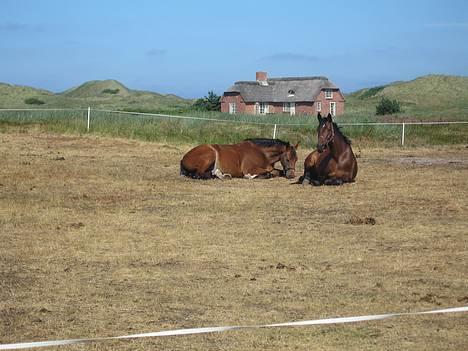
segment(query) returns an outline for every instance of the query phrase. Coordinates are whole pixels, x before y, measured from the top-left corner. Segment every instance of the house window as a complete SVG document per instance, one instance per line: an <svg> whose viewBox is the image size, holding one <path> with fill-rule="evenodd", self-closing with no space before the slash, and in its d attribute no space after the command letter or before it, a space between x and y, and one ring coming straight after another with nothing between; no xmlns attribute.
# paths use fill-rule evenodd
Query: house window
<svg viewBox="0 0 468 351"><path fill-rule="evenodd" d="M235 103L229 103L229 114L236 114L237 112L237 104Z"/></svg>
<svg viewBox="0 0 468 351"><path fill-rule="evenodd" d="M326 89L325 92L325 98L328 99L332 99L333 97L333 91L329 89Z"/></svg>
<svg viewBox="0 0 468 351"><path fill-rule="evenodd" d="M316 112L320 112L322 109L322 104L319 100L317 103L316 101Z"/></svg>
<svg viewBox="0 0 468 351"><path fill-rule="evenodd" d="M294 102L283 102L283 112L285 113L289 113L291 115L295 115L295 106L296 106Z"/></svg>
<svg viewBox="0 0 468 351"><path fill-rule="evenodd" d="M268 112L268 104L264 102L258 102L260 103L256 103L256 114L267 114Z"/></svg>

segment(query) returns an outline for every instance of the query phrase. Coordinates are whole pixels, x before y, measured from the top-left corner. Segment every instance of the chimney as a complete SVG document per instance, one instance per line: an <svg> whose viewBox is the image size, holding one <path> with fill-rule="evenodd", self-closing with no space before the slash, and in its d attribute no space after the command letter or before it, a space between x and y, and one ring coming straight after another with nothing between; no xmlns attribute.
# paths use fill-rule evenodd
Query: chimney
<svg viewBox="0 0 468 351"><path fill-rule="evenodd" d="M264 86L268 85L267 78L267 72L262 72L258 71L260 72L256 72L256 80L260 85L264 85Z"/></svg>

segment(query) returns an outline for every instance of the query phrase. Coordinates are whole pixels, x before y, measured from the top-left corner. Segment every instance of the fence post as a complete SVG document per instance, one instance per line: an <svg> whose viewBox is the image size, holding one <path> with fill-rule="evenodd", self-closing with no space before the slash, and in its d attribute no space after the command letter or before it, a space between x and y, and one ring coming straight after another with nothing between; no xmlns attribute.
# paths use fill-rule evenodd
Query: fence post
<svg viewBox="0 0 468 351"><path fill-rule="evenodd" d="M277 129L277 124L274 125L273 135L273 139L276 139Z"/></svg>
<svg viewBox="0 0 468 351"><path fill-rule="evenodd" d="M402 129L401 142L401 146L404 146L405 140L405 123L402 123Z"/></svg>
<svg viewBox="0 0 468 351"><path fill-rule="evenodd" d="M88 107L87 116L87 132L89 132L90 128L90 117L91 109L92 108Z"/></svg>

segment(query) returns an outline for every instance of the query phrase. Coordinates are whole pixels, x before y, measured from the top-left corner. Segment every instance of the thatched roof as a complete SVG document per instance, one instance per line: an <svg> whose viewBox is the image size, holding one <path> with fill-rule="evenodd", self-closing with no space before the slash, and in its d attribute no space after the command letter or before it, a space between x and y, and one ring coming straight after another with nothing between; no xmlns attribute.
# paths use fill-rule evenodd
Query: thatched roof
<svg viewBox="0 0 468 351"><path fill-rule="evenodd" d="M323 89L339 90L336 86L325 77L297 77L277 78L267 79L267 86L256 81L238 81L224 93L239 93L246 102L313 102Z"/></svg>

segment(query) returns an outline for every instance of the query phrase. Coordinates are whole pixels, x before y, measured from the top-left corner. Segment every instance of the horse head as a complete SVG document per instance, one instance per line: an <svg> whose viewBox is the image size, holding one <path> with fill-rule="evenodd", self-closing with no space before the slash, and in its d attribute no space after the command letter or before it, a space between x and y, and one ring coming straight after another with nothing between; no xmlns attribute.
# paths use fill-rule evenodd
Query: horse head
<svg viewBox="0 0 468 351"><path fill-rule="evenodd" d="M318 138L317 147L317 152L322 153L334 140L334 129L332 117L330 112L326 118L322 118L319 112L317 116L319 123L317 130L317 140Z"/></svg>
<svg viewBox="0 0 468 351"><path fill-rule="evenodd" d="M285 149L285 151L281 154L280 158L280 162L283 167L285 174L286 178L295 178L295 167L298 157L297 158L297 153L296 151L299 146L299 142L295 145L289 145L289 142Z"/></svg>

